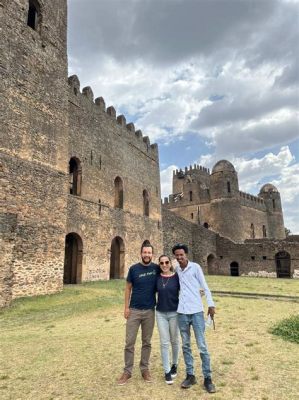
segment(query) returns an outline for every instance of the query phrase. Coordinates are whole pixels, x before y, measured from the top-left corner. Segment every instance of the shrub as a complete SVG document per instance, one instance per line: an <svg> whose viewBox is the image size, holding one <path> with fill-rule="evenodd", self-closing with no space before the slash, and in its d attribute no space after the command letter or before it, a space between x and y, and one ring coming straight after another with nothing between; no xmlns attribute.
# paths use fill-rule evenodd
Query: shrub
<svg viewBox="0 0 299 400"><path fill-rule="evenodd" d="M277 324L273 326L270 330L271 333L282 337L285 340L291 341L299 344L299 314L283 320L281 321Z"/></svg>

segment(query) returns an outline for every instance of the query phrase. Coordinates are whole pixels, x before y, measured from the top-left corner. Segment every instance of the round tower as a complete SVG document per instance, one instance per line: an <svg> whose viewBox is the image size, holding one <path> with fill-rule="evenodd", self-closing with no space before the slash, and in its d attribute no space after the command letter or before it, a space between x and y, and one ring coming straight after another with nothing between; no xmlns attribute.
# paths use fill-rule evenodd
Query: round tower
<svg viewBox="0 0 299 400"><path fill-rule="evenodd" d="M237 242L241 242L244 240L243 235L241 209L239 189L237 172L236 172L234 167L228 160L220 160L214 165L210 179L210 196L211 200L210 207L210 220L209 222L210 227L221 235L229 238Z"/></svg>
<svg viewBox="0 0 299 400"><path fill-rule="evenodd" d="M268 226L268 231L266 237L276 239L283 239L286 237L285 232L281 202L280 194L278 190L274 185L268 183L263 185L258 196L264 199L267 214Z"/></svg>

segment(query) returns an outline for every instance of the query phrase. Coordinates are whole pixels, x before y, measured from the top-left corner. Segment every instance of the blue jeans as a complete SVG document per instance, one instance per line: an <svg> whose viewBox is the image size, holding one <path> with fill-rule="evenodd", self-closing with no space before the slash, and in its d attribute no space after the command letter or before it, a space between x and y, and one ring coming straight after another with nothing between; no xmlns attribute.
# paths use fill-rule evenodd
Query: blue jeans
<svg viewBox="0 0 299 400"><path fill-rule="evenodd" d="M179 327L182 340L182 347L184 359L186 367L186 373L194 375L193 358L191 348L190 335L191 337L190 327L192 325L197 345L200 355L202 362L202 370L204 378L212 377L211 376L210 357L208 351L205 341L205 335L204 337L205 327L204 315L205 314L202 312L191 314L178 314Z"/></svg>
<svg viewBox="0 0 299 400"><path fill-rule="evenodd" d="M167 373L170 371L169 350L170 344L172 351L172 363L177 365L178 361L179 351L180 346L179 337L179 332L178 323L177 312L162 312L156 311L156 319L159 333L160 337L160 342L161 354L162 362L165 373Z"/></svg>

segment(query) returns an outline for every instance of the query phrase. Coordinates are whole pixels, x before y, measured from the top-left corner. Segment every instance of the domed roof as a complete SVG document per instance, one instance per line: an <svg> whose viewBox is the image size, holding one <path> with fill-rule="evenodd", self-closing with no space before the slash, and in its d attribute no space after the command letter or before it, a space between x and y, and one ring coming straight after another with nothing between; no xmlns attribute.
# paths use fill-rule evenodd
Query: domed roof
<svg viewBox="0 0 299 400"><path fill-rule="evenodd" d="M214 166L212 170L212 173L219 172L225 172L223 171L231 172L235 172L235 168L234 167L229 161L225 160L219 160Z"/></svg>
<svg viewBox="0 0 299 400"><path fill-rule="evenodd" d="M268 183L264 185L263 185L261 189L260 188L260 193L277 192L278 192L278 189L273 185L269 183Z"/></svg>

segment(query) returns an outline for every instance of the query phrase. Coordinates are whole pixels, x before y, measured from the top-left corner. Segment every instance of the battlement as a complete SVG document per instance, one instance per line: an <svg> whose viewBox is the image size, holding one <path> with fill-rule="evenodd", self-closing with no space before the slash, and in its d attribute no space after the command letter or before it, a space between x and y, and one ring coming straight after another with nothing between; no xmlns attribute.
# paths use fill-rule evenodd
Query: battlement
<svg viewBox="0 0 299 400"><path fill-rule="evenodd" d="M136 130L134 123L131 122L127 123L125 116L121 114L117 116L116 109L112 106L106 107L105 101L103 97L98 97L94 100L94 95L92 90L90 86L84 87L80 92L80 82L77 75L73 75L68 78L68 82L72 99L73 104L79 106L78 102L80 101L80 107L82 104L81 100L87 99L89 103L86 107L92 106L95 110L105 114L108 118L114 120L116 125L121 127L125 130L123 132L128 136L129 140L132 140L132 144L139 148L144 152L148 153L150 157L158 161L158 148L157 143L151 144L148 136L143 136L142 130ZM90 108L87 110L90 111ZM84 102L83 105L84 108Z"/></svg>
<svg viewBox="0 0 299 400"><path fill-rule="evenodd" d="M245 192L239 191L240 198L241 202L241 205L243 205L254 208L258 209L265 210L265 204L264 199L258 196L255 196L251 194L249 194Z"/></svg>
<svg viewBox="0 0 299 400"><path fill-rule="evenodd" d="M187 174L197 173L201 173L205 175L210 175L210 171L209 169L204 167L197 164L192 165L194 166L190 165L189 167L185 167L183 171L183 169L177 169L173 171L173 177L176 178L180 179L184 178Z"/></svg>

